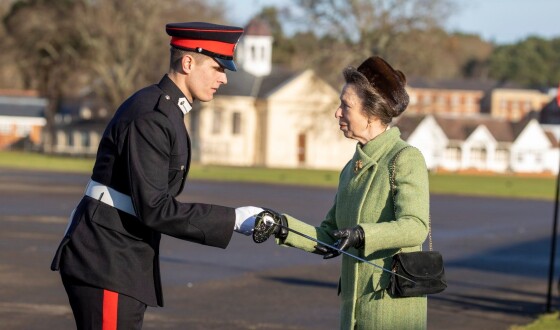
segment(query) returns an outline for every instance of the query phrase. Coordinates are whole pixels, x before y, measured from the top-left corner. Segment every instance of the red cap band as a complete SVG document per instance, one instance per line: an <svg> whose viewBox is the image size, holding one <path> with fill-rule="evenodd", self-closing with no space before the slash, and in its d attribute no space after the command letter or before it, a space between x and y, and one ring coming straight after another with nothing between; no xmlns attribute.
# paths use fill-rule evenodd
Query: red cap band
<svg viewBox="0 0 560 330"><path fill-rule="evenodd" d="M184 39L177 37L171 37L171 45L181 48L186 49L192 49L201 48L208 51L222 55L227 56L233 57L234 52L235 48L235 44L211 40L202 40Z"/></svg>

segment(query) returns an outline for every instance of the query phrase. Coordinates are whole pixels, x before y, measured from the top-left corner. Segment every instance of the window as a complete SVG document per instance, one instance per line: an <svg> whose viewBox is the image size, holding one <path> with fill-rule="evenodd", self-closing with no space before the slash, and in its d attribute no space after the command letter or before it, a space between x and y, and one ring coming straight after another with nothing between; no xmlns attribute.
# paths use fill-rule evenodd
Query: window
<svg viewBox="0 0 560 330"><path fill-rule="evenodd" d="M455 107L459 105L461 100L460 96L456 94L452 94L451 99L451 104L454 108Z"/></svg>
<svg viewBox="0 0 560 330"><path fill-rule="evenodd" d="M506 109L507 107L507 101L504 99L500 99L499 104L499 108L502 109Z"/></svg>
<svg viewBox="0 0 560 330"><path fill-rule="evenodd" d="M12 125L9 123L0 123L0 134L11 134L12 132Z"/></svg>
<svg viewBox="0 0 560 330"><path fill-rule="evenodd" d="M28 137L31 132L31 126L25 126L21 125L16 127L16 136L19 137Z"/></svg>
<svg viewBox="0 0 560 330"><path fill-rule="evenodd" d="M64 131L59 131L56 133L56 137L54 142L58 145L63 146L64 146L64 144L67 140L66 135Z"/></svg>
<svg viewBox="0 0 560 330"><path fill-rule="evenodd" d="M251 53L251 59L253 62L256 58L256 49L254 45L252 45L250 49Z"/></svg>
<svg viewBox="0 0 560 330"><path fill-rule="evenodd" d="M461 160L461 152L460 148L456 147L448 147L446 151L446 158L452 161L456 161L457 162Z"/></svg>
<svg viewBox="0 0 560 330"><path fill-rule="evenodd" d="M542 153L538 152L536 152L535 155L535 161L537 164L541 164L543 161L543 157Z"/></svg>
<svg viewBox="0 0 560 330"><path fill-rule="evenodd" d="M486 149L482 147L477 147L479 148L473 148L471 151L471 160L472 160L474 164L481 164L485 162L486 160Z"/></svg>
<svg viewBox="0 0 560 330"><path fill-rule="evenodd" d="M504 163L508 161L509 155L509 153L507 149L497 149L495 155L495 161L500 163Z"/></svg>
<svg viewBox="0 0 560 330"><path fill-rule="evenodd" d="M216 110L213 112L212 129L212 133L215 134L219 134L221 130L222 112L221 110Z"/></svg>
<svg viewBox="0 0 560 330"><path fill-rule="evenodd" d="M81 132L81 145L84 147L89 148L91 145L91 141L89 132L85 131L83 132Z"/></svg>
<svg viewBox="0 0 560 330"><path fill-rule="evenodd" d="M237 135L241 134L241 113L237 112L234 112L232 118L232 133L233 135Z"/></svg>
<svg viewBox="0 0 560 330"><path fill-rule="evenodd" d="M67 146L74 146L74 139L73 132L68 132L67 137Z"/></svg>

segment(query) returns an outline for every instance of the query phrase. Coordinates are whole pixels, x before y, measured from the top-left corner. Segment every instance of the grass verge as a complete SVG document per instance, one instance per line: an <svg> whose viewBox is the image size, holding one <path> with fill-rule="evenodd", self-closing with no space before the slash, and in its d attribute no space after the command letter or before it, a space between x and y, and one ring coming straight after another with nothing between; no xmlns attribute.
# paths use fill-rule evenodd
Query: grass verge
<svg viewBox="0 0 560 330"><path fill-rule="evenodd" d="M430 193L443 194L478 196L492 196L512 198L553 200L555 196L556 182L556 177L527 177L512 175L485 175L441 173L431 173L430 178ZM189 179L196 179L249 182L261 182L275 184L288 184L327 187L337 187L339 171L299 169L277 169L254 167L236 167L192 164L189 174ZM56 171L90 173L94 163L94 159L44 155L35 153L12 152L2 151L0 155L0 167L11 168Z"/></svg>
<svg viewBox="0 0 560 330"><path fill-rule="evenodd" d="M555 313L543 314L538 319L527 325L523 326L516 325L511 327L510 330L545 330L560 329L560 312Z"/></svg>

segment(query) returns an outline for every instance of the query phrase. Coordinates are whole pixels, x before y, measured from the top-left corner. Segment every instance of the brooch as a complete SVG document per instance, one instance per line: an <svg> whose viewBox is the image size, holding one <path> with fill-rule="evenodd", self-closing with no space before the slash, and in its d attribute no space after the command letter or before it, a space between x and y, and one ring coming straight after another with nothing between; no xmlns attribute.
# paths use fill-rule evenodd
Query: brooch
<svg viewBox="0 0 560 330"><path fill-rule="evenodd" d="M357 160L355 163L354 169L354 173L358 173L358 171L362 169L363 165L363 164L362 160Z"/></svg>

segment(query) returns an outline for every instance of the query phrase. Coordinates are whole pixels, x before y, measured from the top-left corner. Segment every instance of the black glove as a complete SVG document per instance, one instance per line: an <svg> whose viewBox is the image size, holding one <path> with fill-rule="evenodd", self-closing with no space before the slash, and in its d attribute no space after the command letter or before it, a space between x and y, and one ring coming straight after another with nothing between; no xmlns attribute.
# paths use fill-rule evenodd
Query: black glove
<svg viewBox="0 0 560 330"><path fill-rule="evenodd" d="M315 250L311 253L322 255L324 260L325 259L329 259L325 257L328 255L337 253L330 258L337 256L340 254L339 252L327 246L321 245L317 245L313 247L315 247Z"/></svg>
<svg viewBox="0 0 560 330"><path fill-rule="evenodd" d="M339 249L345 251L352 247L359 249L363 247L365 238L365 234L361 226L357 226L355 227L332 231L332 235L339 240L333 245ZM319 254L323 254L323 259L328 259L333 258L339 256L341 252L325 246L316 246L316 251L320 251Z"/></svg>
<svg viewBox="0 0 560 330"><path fill-rule="evenodd" d="M253 240L257 243L261 243L267 240L270 236L274 235L276 239L284 240L288 235L288 222L285 216L273 210L269 209L264 209L264 211L258 214L255 221L255 227L253 231Z"/></svg>

